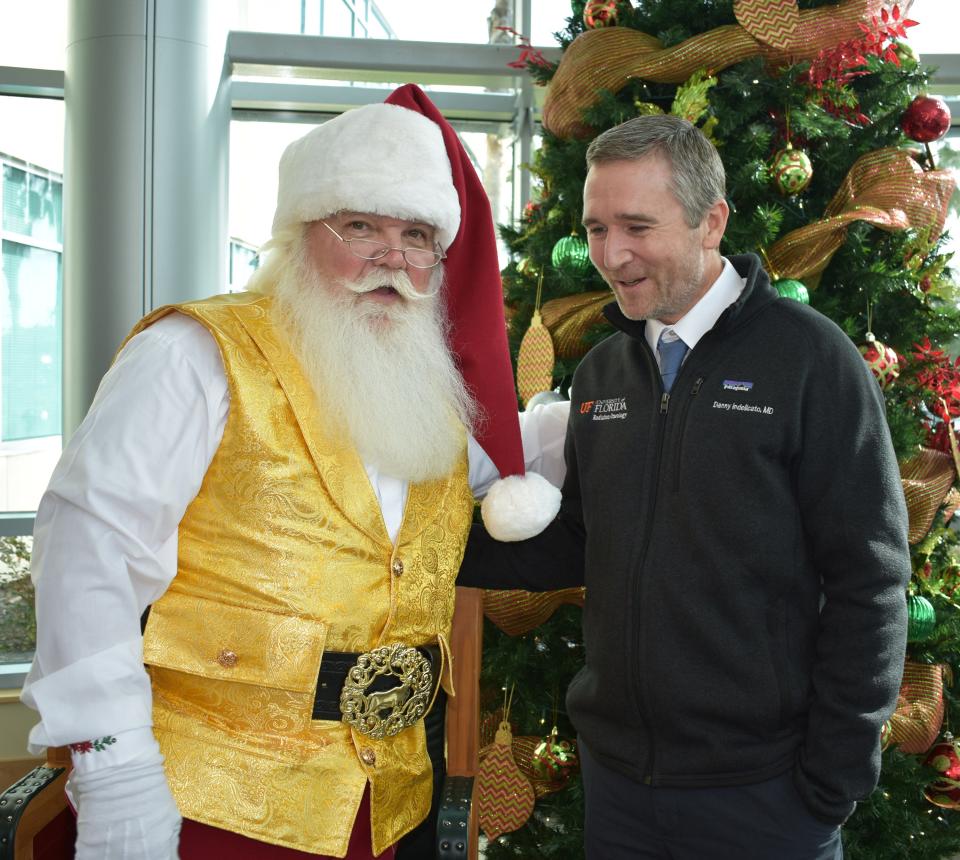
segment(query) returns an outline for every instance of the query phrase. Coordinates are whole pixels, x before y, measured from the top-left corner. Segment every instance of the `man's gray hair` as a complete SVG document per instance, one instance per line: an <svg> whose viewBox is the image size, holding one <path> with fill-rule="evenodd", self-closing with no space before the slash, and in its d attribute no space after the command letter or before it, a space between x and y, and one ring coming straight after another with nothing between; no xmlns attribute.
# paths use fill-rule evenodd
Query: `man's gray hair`
<svg viewBox="0 0 960 860"><path fill-rule="evenodd" d="M631 119L602 133L591 142L587 150L586 159L588 168L608 162L637 160L650 155L658 155L666 159L671 168L672 190L682 207L688 226L695 227L700 224L708 211L717 201L725 198L725 171L717 150L699 129L686 120L672 115L646 115Z"/></svg>

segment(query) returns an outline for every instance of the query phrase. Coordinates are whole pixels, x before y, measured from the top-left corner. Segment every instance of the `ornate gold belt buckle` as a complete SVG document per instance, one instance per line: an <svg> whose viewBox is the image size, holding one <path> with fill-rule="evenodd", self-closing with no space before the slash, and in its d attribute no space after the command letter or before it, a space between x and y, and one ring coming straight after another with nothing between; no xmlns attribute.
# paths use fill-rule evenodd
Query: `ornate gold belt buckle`
<svg viewBox="0 0 960 860"><path fill-rule="evenodd" d="M382 646L360 655L355 665L349 669L340 697L340 708L344 721L361 733L375 739L392 736L415 723L427 712L433 687L433 674L430 662L418 648L397 644ZM387 690L367 692L371 684L380 676L396 676L400 685Z"/></svg>

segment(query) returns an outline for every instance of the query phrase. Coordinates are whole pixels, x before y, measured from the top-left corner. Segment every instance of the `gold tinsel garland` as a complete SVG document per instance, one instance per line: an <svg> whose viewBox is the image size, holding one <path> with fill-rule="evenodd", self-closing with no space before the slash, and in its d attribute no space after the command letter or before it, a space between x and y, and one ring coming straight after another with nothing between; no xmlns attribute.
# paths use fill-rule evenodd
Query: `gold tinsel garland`
<svg viewBox="0 0 960 860"><path fill-rule="evenodd" d="M950 455L938 450L925 448L908 460L900 464L901 479L908 510L909 520L908 537L910 544L917 544L926 536L932 524L937 511L944 502L957 476L955 465Z"/></svg>
<svg viewBox="0 0 960 860"><path fill-rule="evenodd" d="M944 666L937 664L919 664L907 660L904 669L904 673L896 709L891 719L891 743L898 745L905 754L920 754L926 752L938 737L944 714L943 685Z"/></svg>
<svg viewBox="0 0 960 860"><path fill-rule="evenodd" d="M906 150L885 148L864 155L855 162L824 212L823 217L785 235L765 252L771 277L800 279L818 275L825 268L832 256L845 242L847 229L852 222L862 220L886 230L930 228L932 236L940 236L955 182L947 170L924 171Z"/></svg>
<svg viewBox="0 0 960 860"><path fill-rule="evenodd" d="M518 636L543 624L561 605L568 604L583 606L585 589L580 587L544 592L533 592L514 590L485 590L483 596L484 615L508 636Z"/></svg>
<svg viewBox="0 0 960 860"><path fill-rule="evenodd" d="M598 90L606 90L616 93L632 78L664 83L682 83L700 68L714 73L755 56L763 56L772 67L815 58L820 51L863 35L857 24L879 13L883 0L842 0L837 5L798 11L796 0L740 0L734 5L738 23L719 27L668 48L653 36L627 27L612 27L590 30L579 35L565 51L547 92L543 110L543 126L557 136L563 138L590 136L591 130L583 124L582 113L596 102Z"/></svg>

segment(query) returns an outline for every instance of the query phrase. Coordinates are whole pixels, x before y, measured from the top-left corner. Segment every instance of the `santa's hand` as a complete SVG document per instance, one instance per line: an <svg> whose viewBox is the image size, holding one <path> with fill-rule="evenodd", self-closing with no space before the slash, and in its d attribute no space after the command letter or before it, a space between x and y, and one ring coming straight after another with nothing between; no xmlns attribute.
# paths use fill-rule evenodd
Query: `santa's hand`
<svg viewBox="0 0 960 860"><path fill-rule="evenodd" d="M74 771L68 780L67 793L77 810L76 860L177 860L181 817L173 798L163 770L163 758L158 750L151 750L127 762L80 774Z"/></svg>

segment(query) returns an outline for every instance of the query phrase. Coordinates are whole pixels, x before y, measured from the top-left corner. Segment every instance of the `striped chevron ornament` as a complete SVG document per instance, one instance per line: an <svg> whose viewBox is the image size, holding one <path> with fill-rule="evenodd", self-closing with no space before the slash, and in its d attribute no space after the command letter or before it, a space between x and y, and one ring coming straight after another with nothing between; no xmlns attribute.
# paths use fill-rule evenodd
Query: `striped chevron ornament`
<svg viewBox="0 0 960 860"><path fill-rule="evenodd" d="M787 49L791 43L795 31L800 22L800 11L796 0L734 0L734 14L739 24L758 41L782 49Z"/></svg>
<svg viewBox="0 0 960 860"><path fill-rule="evenodd" d="M480 826L489 840L494 840L504 833L517 830L526 823L533 811L535 800L534 790L528 778L519 770L512 753L512 734L509 723L505 720L500 723L494 742L480 764L477 780L477 813Z"/></svg>

